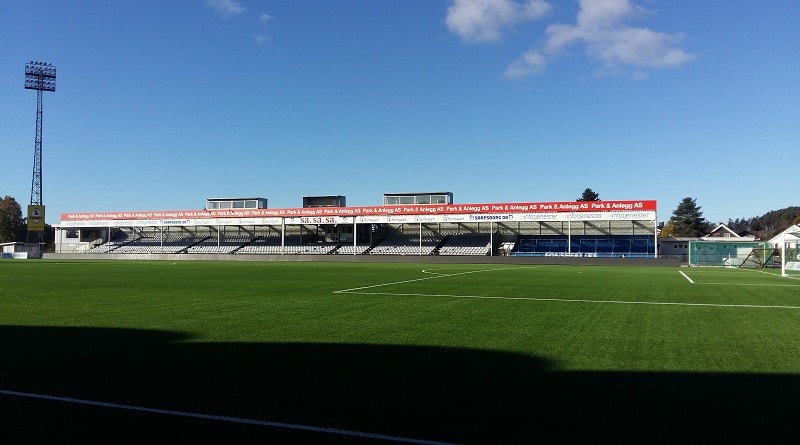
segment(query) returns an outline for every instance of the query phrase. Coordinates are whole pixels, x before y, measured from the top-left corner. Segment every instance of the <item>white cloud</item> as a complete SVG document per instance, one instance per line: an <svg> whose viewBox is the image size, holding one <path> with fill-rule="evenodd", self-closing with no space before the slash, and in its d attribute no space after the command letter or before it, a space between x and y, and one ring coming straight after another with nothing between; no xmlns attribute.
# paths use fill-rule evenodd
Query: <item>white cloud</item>
<svg viewBox="0 0 800 445"><path fill-rule="evenodd" d="M546 58L539 52L535 50L532 50L525 53L510 65L507 68L504 74L504 77L510 79L521 79L540 72L545 69L547 62Z"/></svg>
<svg viewBox="0 0 800 445"><path fill-rule="evenodd" d="M579 9L574 24L555 23L546 27L543 44L524 53L507 67L504 76L510 79L519 79L544 71L550 60L571 46L583 46L588 57L602 65L602 71L609 73L629 72L632 77L639 79L646 77L645 70L678 67L696 58L679 47L684 35L663 33L647 28L629 26L631 20L645 16L651 12L629 0L579 0ZM447 12L446 23L449 30L460 37L467 43L491 42L500 40L506 28L539 18L550 11L550 5L543 0L528 0L523 2L512 0L453 0Z"/></svg>
<svg viewBox="0 0 800 445"><path fill-rule="evenodd" d="M580 9L577 19L578 24L582 27L601 26L612 26L624 17L632 15L637 9L631 4L629 0L603 0L599 1L595 0L592 1L580 0Z"/></svg>
<svg viewBox="0 0 800 445"><path fill-rule="evenodd" d="M665 34L645 28L631 27L624 24L625 20L645 10L633 6L629 0L581 0L576 25L555 24L547 27L547 39L544 48L549 54L556 54L572 44L583 44L589 57L601 62L608 70L626 66L637 68L662 68L679 66L695 58L677 46L684 37L679 34Z"/></svg>
<svg viewBox="0 0 800 445"><path fill-rule="evenodd" d="M206 0L206 3L220 15L224 18L228 18L245 12L247 9L238 2L234 0Z"/></svg>
<svg viewBox="0 0 800 445"><path fill-rule="evenodd" d="M267 13L263 13L259 15L258 20L259 24L263 27L266 27L268 23L274 18ZM264 45L270 42L270 37L267 35L262 33L255 36L255 43L258 45Z"/></svg>
<svg viewBox="0 0 800 445"><path fill-rule="evenodd" d="M536 19L541 17L551 10L550 5L543 0L528 0L522 3L512 0L453 0L453 4L448 9L445 22L449 30L459 36L466 42L470 43L491 42L500 40L504 28Z"/></svg>
<svg viewBox="0 0 800 445"><path fill-rule="evenodd" d="M273 17L265 13L262 13L259 17L259 23L263 25L267 25L266 24L273 19Z"/></svg>
<svg viewBox="0 0 800 445"><path fill-rule="evenodd" d="M588 54L603 62L604 66L611 67L622 65L650 68L661 68L679 66L693 59L693 56L674 46L682 37L678 35L669 35L642 28L620 28L604 35L590 36L586 41Z"/></svg>

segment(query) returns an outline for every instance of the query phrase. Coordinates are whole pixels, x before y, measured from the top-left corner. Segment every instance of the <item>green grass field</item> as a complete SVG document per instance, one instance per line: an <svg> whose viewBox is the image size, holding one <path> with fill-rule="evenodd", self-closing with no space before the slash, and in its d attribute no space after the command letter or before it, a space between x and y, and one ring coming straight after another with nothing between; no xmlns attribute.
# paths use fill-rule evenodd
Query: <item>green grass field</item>
<svg viewBox="0 0 800 445"><path fill-rule="evenodd" d="M670 443L703 440L793 444L800 434L800 281L763 271L705 268L277 262L107 261L6 260L0 262L0 400L2 442L208 443L469 443L598 442Z"/></svg>

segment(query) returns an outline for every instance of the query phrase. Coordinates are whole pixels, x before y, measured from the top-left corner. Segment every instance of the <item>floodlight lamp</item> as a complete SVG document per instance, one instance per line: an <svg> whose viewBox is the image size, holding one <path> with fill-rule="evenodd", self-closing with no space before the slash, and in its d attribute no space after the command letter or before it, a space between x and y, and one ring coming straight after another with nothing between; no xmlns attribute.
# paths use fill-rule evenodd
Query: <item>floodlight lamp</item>
<svg viewBox="0 0 800 445"><path fill-rule="evenodd" d="M42 91L55 91L56 67L49 63L33 61L27 63L25 69L25 83L24 85L26 89L32 89Z"/></svg>

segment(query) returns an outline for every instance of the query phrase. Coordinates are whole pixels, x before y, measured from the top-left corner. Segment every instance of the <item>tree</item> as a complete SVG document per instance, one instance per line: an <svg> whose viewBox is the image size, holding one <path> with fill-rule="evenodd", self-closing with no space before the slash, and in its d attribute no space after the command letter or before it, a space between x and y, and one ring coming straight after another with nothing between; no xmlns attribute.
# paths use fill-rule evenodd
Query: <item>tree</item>
<svg viewBox="0 0 800 445"><path fill-rule="evenodd" d="M18 235L24 232L24 222L20 205L13 197L7 195L0 199L0 242L12 242L18 240Z"/></svg>
<svg viewBox="0 0 800 445"><path fill-rule="evenodd" d="M659 234L660 237L668 238L673 237L675 236L674 231L674 227L672 223L668 222L662 226L660 231Z"/></svg>
<svg viewBox="0 0 800 445"><path fill-rule="evenodd" d="M668 223L672 226L672 235L679 237L697 237L706 234L709 230L709 224L702 215L701 207L697 206L695 198L687 197L682 200L674 212Z"/></svg>
<svg viewBox="0 0 800 445"><path fill-rule="evenodd" d="M583 193L581 197L576 200L578 201L600 201L599 194L595 192L590 188L586 188Z"/></svg>
<svg viewBox="0 0 800 445"><path fill-rule="evenodd" d="M800 223L800 206L793 206L782 209L770 211L760 216L748 218L738 218L734 220L729 219L727 225L731 229L740 234L746 231L756 234L762 239L769 239L783 231L789 226Z"/></svg>

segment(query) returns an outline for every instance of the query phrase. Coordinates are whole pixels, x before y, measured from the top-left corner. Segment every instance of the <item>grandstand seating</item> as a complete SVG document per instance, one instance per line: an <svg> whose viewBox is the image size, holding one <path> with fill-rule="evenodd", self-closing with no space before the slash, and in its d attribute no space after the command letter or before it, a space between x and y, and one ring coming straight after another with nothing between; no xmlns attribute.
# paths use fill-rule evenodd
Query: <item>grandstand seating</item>
<svg viewBox="0 0 800 445"><path fill-rule="evenodd" d="M529 235L519 235L511 255L523 255L542 256L550 254L571 254L585 256L618 257L652 256L655 252L655 244L652 235L587 235L559 236L547 235L543 236Z"/></svg>
<svg viewBox="0 0 800 445"><path fill-rule="evenodd" d="M358 244L354 246L351 242L325 242L325 235L312 227L292 226L287 229L273 226L254 227L249 230L242 228L230 231L219 231L212 227L192 230L176 227L120 228L114 232L112 240L103 242L100 238L89 243L81 251L89 253L173 254L328 255L462 255L492 255L493 244L507 243L514 246L509 254L531 256L564 255L599 257L645 257L655 254L655 241L653 235L618 234L631 226L588 226L581 235L559 233L557 226L542 226L541 234L524 233L525 227L516 226L511 238L508 233L476 233L459 224L402 225L384 227L386 235L358 239Z"/></svg>
<svg viewBox="0 0 800 445"><path fill-rule="evenodd" d="M96 253L141 254L295 254L378 255L487 255L491 253L490 234L462 233L439 233L433 230L422 232L421 243L419 232L405 233L398 231L374 245L362 242L355 245L347 243L329 243L317 241L303 244L303 236L297 233L285 235L282 242L280 233L274 230L260 233L220 233L212 230L196 233L186 231L172 232L160 232L156 227L145 230L120 229L111 241L104 242L99 239L87 246L85 252Z"/></svg>
<svg viewBox="0 0 800 445"><path fill-rule="evenodd" d="M397 232L387 237L379 244L368 251L369 255L431 255L443 239L442 235L432 233L414 234L408 234Z"/></svg>
<svg viewBox="0 0 800 445"><path fill-rule="evenodd" d="M335 250L331 252L332 254L343 255L360 255L364 254L372 247L368 244L358 244L354 246L353 244L343 244L338 246Z"/></svg>
<svg viewBox="0 0 800 445"><path fill-rule="evenodd" d="M257 237L253 241L239 249L236 253L247 254L268 254L297 253L301 245L301 237L298 235L287 235L283 240L283 247L281 237L279 233L273 233L266 235Z"/></svg>
<svg viewBox="0 0 800 445"><path fill-rule="evenodd" d="M253 241L253 236L246 234L218 234L218 236L211 235L200 240L192 244L186 248L186 253L194 254L197 253L218 253L227 254L232 253Z"/></svg>
<svg viewBox="0 0 800 445"><path fill-rule="evenodd" d="M488 255L491 251L490 238L490 234L483 234L467 233L465 234L453 234L446 236L441 245L437 250L438 255Z"/></svg>

